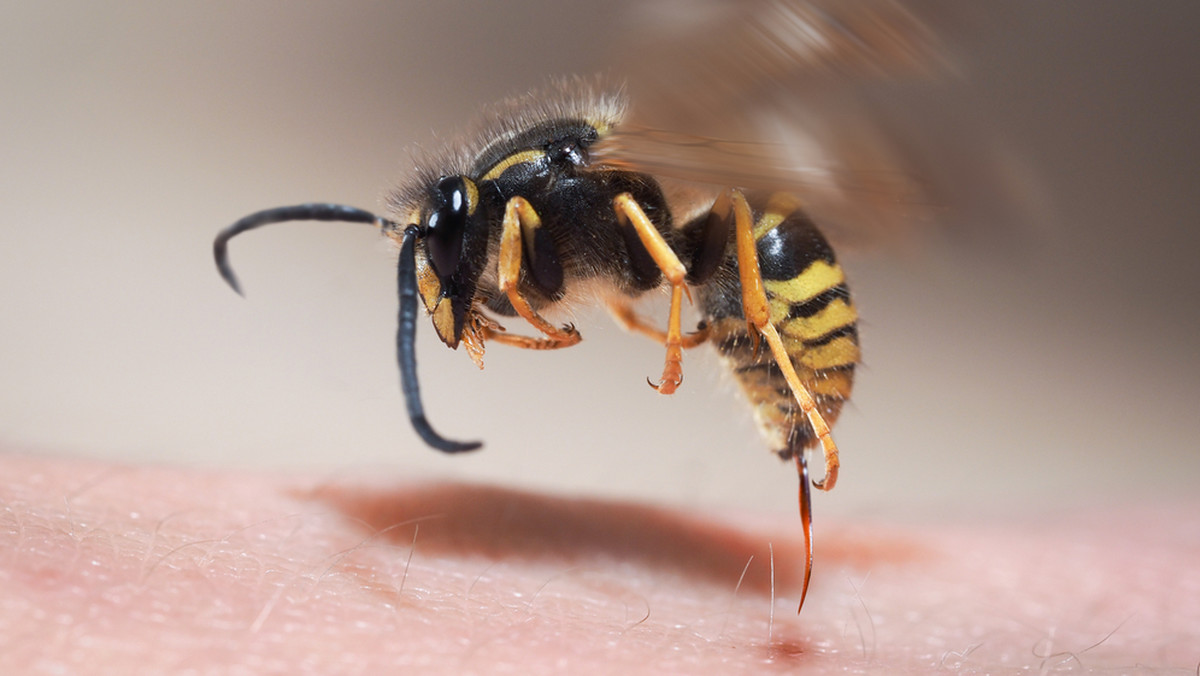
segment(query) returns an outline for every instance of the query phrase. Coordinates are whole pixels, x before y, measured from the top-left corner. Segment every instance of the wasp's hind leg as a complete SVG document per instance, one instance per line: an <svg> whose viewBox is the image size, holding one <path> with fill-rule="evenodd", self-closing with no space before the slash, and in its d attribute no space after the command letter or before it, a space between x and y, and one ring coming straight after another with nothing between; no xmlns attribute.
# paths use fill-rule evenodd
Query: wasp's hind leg
<svg viewBox="0 0 1200 676"><path fill-rule="evenodd" d="M607 304L607 308L613 319L627 331L644 335L659 344L665 346L668 341L668 333L659 329L648 322L636 312L631 304L623 299L618 300L610 300ZM694 332L681 336L681 345L682 349L689 349L700 345L707 341L710 332L709 325L702 324Z"/></svg>
<svg viewBox="0 0 1200 676"><path fill-rule="evenodd" d="M528 349L554 349L572 346L580 342L581 336L572 325L557 328L535 311L520 292L518 286L521 270L523 246L529 250L533 266L529 273L539 286L561 286L561 266L550 251L542 247L541 219L528 201L518 196L510 199L506 205L500 244L498 284L518 314L546 336L540 339L504 333L499 327L486 327L486 337L502 343Z"/></svg>
<svg viewBox="0 0 1200 676"><path fill-rule="evenodd" d="M778 366L822 447L825 464L825 474L822 480L812 482L816 487L825 490L831 490L836 482L840 465L839 454L828 425L818 409L812 395L799 377L780 335L771 320L770 309L759 265L753 215L744 195L739 191L733 190L723 195L714 206L714 214L729 205L733 211L739 275L741 285L743 313L751 336L759 335L767 343Z"/></svg>
<svg viewBox="0 0 1200 676"><path fill-rule="evenodd" d="M661 339L667 351L662 377L658 385L650 384L661 394L673 394L682 382L682 351L684 343L681 327L681 310L683 294L687 291L686 282L687 270L641 207L629 193L622 193L615 198L613 205L619 221L623 226L632 227L640 241L671 286L672 290L668 329ZM634 326L644 326L657 339L658 331L640 322Z"/></svg>

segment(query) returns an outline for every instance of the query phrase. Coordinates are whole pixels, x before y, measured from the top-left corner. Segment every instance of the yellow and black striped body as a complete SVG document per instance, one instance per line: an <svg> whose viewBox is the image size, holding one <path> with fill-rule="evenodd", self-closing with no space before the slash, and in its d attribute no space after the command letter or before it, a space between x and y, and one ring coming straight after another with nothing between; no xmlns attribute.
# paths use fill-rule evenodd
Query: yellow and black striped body
<svg viewBox="0 0 1200 676"><path fill-rule="evenodd" d="M517 117L501 112L479 135L480 150L449 151L389 198L393 219L345 206L320 203L264 210L244 217L220 233L212 246L219 271L230 285L239 288L226 257L226 242L237 234L271 223L301 220L341 221L374 224L399 244L397 357L409 420L420 437L439 452L456 453L479 449L481 442L460 442L440 436L425 417L416 374L415 336L419 302L423 302L439 338L452 349L462 344L480 367L486 340L528 349L558 349L577 344L581 338L573 325L556 326L542 314L578 302L603 301L621 323L665 346L663 375L655 389L668 395L682 383L683 350L707 340L713 343L740 383L773 450L785 459L796 458L801 481L800 509L811 568L810 487L803 450L820 442L825 454L825 480L812 484L826 490L835 484L839 458L829 430L850 394L859 353L856 311L832 249L793 196L786 193L750 194L721 186L739 181L700 181L701 185L675 186L673 177L621 160L619 151L599 152L620 123L624 106L619 96L591 95L577 99L543 100ZM672 299L665 332L637 317L630 305L646 293L669 287ZM680 314L689 288L695 292L708 329L685 337ZM523 318L541 335L510 333L491 316Z"/></svg>
<svg viewBox="0 0 1200 676"><path fill-rule="evenodd" d="M857 315L841 268L828 242L791 196L779 192L772 195L748 195L755 219L754 233L759 264L770 309L770 321L779 331L797 374L813 396L820 413L831 426L851 392L855 366L860 357L857 330ZM710 283L701 289L700 302L710 329L709 339L737 378L769 443L784 459L791 458L818 441L769 349L759 341L751 338L743 313L737 258L732 249Z"/></svg>

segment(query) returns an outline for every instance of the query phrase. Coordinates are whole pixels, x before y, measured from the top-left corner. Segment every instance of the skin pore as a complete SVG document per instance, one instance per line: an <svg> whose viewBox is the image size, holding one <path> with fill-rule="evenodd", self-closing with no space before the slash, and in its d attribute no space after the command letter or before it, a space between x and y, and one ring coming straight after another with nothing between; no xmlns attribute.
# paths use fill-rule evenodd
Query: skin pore
<svg viewBox="0 0 1200 676"><path fill-rule="evenodd" d="M801 550L794 519L775 515L718 514L616 501L556 496L482 485L418 482L378 476L291 476L123 465L5 453L0 466L0 673L570 673L574 674L817 673L1193 673L1200 658L1200 509L1191 508L1105 508L1007 520L958 518L918 523L821 520L816 574L803 613L797 616Z"/></svg>

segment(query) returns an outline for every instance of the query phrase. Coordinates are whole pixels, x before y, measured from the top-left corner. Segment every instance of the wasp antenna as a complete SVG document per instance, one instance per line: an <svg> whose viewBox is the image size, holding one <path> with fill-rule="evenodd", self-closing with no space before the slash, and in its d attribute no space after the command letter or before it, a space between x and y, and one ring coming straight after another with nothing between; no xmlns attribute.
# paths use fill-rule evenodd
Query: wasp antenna
<svg viewBox="0 0 1200 676"><path fill-rule="evenodd" d="M336 221L373 224L396 227L393 223L364 210L349 206L326 203L311 203L263 210L244 217L219 233L213 243L213 254L219 273L232 289L240 295L244 295L237 278L228 260L227 245L228 241L238 234L266 225L290 221Z"/></svg>
<svg viewBox="0 0 1200 676"><path fill-rule="evenodd" d="M424 413L416 370L415 343L418 298L416 280L415 241L419 231L416 226L410 226L404 231L397 269L399 301L399 317L397 335L397 356L401 372L402 388L410 421L416 431L427 444L436 449L448 453L455 453L474 450L482 446L481 442L460 442L446 439L438 434L429 423Z"/></svg>

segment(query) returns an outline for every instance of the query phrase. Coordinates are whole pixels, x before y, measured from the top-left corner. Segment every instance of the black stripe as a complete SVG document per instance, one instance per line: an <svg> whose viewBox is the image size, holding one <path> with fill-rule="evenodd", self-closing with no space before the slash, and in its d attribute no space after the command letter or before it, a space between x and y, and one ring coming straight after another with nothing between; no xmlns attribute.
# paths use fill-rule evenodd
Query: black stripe
<svg viewBox="0 0 1200 676"><path fill-rule="evenodd" d="M773 359L740 366L734 368L734 374L764 373L769 376L777 376L782 377L782 371L778 366L777 362ZM845 373L853 374L856 368L856 364L843 364L814 370L813 373L820 379L834 374Z"/></svg>
<svg viewBox="0 0 1200 676"><path fill-rule="evenodd" d="M730 357L747 356L751 354L753 344L748 335L744 333L738 333L714 342L715 347L720 353ZM857 345L858 341L857 324L852 323L833 330L819 337L801 342L804 347L810 349L824 346L841 337L850 337ZM760 369L773 364L774 360L762 361L755 360L753 363L740 366L735 369L735 373L747 372ZM765 343L760 341L759 355L770 355L770 349Z"/></svg>
<svg viewBox="0 0 1200 676"><path fill-rule="evenodd" d="M786 320L811 317L823 310L831 303L838 299L849 299L850 294L847 285L842 283L819 294L806 301L790 305Z"/></svg>
<svg viewBox="0 0 1200 676"><path fill-rule="evenodd" d="M751 345L751 341L747 333L737 333L732 335L725 337L714 343L718 351L724 354L728 354L744 350L748 351Z"/></svg>
<svg viewBox="0 0 1200 676"><path fill-rule="evenodd" d="M806 214L798 211L757 239L756 248L763 280L786 281L796 277L818 260L824 261L832 265L835 261L834 253L822 235Z"/></svg>
<svg viewBox="0 0 1200 676"><path fill-rule="evenodd" d="M789 408L780 410L793 411L799 410L799 406L792 391L785 381L783 385L775 388L775 394L782 399L787 401ZM777 405L782 405L782 401L781 403Z"/></svg>
<svg viewBox="0 0 1200 676"><path fill-rule="evenodd" d="M852 323L829 332L817 338L803 342L804 346L808 348L814 348L826 345L839 338L846 336L851 337L853 341L857 344L858 340L857 327L856 323Z"/></svg>
<svg viewBox="0 0 1200 676"><path fill-rule="evenodd" d="M740 375L745 374L765 372L768 376L783 375L774 359L769 360L757 362L750 364L739 366L734 369L734 373Z"/></svg>

